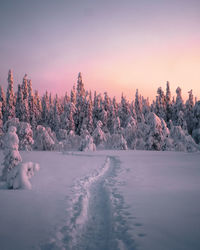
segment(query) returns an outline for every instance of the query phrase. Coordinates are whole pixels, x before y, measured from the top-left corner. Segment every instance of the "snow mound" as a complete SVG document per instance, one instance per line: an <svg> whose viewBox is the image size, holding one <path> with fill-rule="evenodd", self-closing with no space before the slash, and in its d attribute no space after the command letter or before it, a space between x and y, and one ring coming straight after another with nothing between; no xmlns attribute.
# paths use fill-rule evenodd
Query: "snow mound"
<svg viewBox="0 0 200 250"><path fill-rule="evenodd" d="M33 177L36 171L39 171L40 167L39 168L39 164L31 162L25 162L27 163L22 163L18 165L9 172L7 176L7 184L10 189L29 189L29 191L32 187L30 181L31 177Z"/></svg>

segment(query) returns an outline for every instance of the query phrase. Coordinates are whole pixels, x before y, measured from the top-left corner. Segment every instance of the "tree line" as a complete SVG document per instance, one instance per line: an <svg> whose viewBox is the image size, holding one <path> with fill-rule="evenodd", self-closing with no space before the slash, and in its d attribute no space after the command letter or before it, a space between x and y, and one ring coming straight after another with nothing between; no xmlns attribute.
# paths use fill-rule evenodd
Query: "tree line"
<svg viewBox="0 0 200 250"><path fill-rule="evenodd" d="M160 86L157 91L156 99L150 104L149 99L142 97L136 89L135 99L129 102L123 94L121 96L121 101L117 102L116 97L110 98L106 92L102 94L85 90L81 73L78 74L77 85L72 88L70 93L66 93L64 97L52 96L47 90L44 95L40 97L37 90L33 91L31 81L26 74L23 79L21 84L18 84L17 93L14 92L14 86L13 73L9 69L8 76L8 86L6 92L0 86L0 133L1 137L5 134L10 124L16 126L20 138L22 141L27 131L22 132L20 137L20 130L32 131L31 135L33 139L30 144L35 142L35 147L39 149L37 145L39 139L41 146L46 139L51 144L61 147L75 143L76 140L79 148L85 148L84 144L91 145L93 144L99 148L140 149L167 150L184 150L188 145L188 139L194 145L200 143L200 101L194 99L192 89L188 93L188 98L185 103L182 97L180 86L176 90L176 98L172 98L169 81L166 84L166 92ZM27 142L23 141L22 148Z"/></svg>

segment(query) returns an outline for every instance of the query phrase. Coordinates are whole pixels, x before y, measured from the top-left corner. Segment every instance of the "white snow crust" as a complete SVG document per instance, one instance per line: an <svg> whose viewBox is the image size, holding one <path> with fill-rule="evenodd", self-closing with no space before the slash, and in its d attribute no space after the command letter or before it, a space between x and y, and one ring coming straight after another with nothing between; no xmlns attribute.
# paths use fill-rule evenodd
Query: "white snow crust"
<svg viewBox="0 0 200 250"><path fill-rule="evenodd" d="M123 249L132 250L136 249L143 250L149 249L158 250L167 250L171 249L182 250L199 250L200 246L200 164L200 153L138 151L118 151L75 152L62 153L54 152L20 152L24 161L38 162L40 170L31 180L33 190L6 190L0 181L0 230L1 248L6 250L19 249L37 249L102 250L114 250ZM0 151L0 160L3 161L3 155ZM23 170L27 171L26 164Z"/></svg>

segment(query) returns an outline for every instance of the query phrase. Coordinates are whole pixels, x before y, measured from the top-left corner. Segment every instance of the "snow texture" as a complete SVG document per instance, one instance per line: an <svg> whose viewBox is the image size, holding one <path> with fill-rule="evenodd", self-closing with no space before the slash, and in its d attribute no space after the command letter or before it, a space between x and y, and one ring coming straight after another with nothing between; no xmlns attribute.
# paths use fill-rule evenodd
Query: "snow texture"
<svg viewBox="0 0 200 250"><path fill-rule="evenodd" d="M20 192L6 190L0 189L0 196L1 200L0 207L0 228L1 248L6 249L41 249L100 250L142 249L167 250L171 249L182 250L199 250L200 244L199 226L200 222L199 212L200 208L199 196L200 190L200 170L199 165L200 157L199 153L130 151L118 151L77 152L69 152L65 154L53 152L22 152L23 160L37 161L40 165L40 172L32 178L32 191L24 190Z"/></svg>

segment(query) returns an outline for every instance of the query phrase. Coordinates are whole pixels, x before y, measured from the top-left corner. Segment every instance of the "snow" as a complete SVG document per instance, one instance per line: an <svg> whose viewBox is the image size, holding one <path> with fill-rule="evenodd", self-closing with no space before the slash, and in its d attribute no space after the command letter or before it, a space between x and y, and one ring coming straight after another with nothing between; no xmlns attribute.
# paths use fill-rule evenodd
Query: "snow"
<svg viewBox="0 0 200 250"><path fill-rule="evenodd" d="M105 157L103 156L89 157L79 157L71 155L65 155L61 153L53 152L20 152L24 162L32 161L33 162L37 162L40 166L40 170L31 180L32 190L10 190L0 189L0 235L1 249L12 250L16 249L25 250L35 247L49 240L49 235L53 237L55 229L61 222L65 220L68 215L66 211L70 210L70 199L74 197L71 193L71 188L74 184L76 180L81 178L86 175L91 171L96 169L103 164ZM0 151L0 160L3 161L3 153Z"/></svg>
<svg viewBox="0 0 200 250"><path fill-rule="evenodd" d="M200 249L200 170L200 154L195 154L168 152L135 152L132 154L128 153L120 156L122 162L121 165L124 171L121 177L125 184L120 190L131 208L130 211L132 218L131 222L133 235L139 249L170 250L168 249L185 250L196 250Z"/></svg>
<svg viewBox="0 0 200 250"><path fill-rule="evenodd" d="M38 162L40 169L31 180L32 190L5 190L1 184L0 193L0 229L1 249L18 249L22 250L33 249L41 249L110 250L126 249L131 250L137 249L142 250L150 249L157 250L167 250L171 249L182 250L186 249L195 250L200 250L200 171L200 153L140 151L113 151L80 152L69 152L65 153L53 152L20 152L24 162ZM0 151L0 160L3 160L3 155Z"/></svg>

